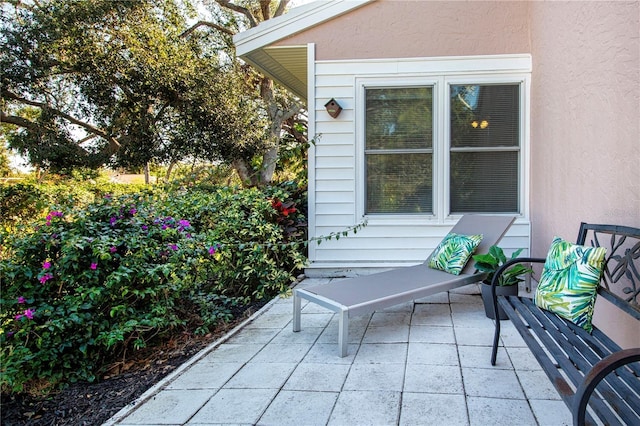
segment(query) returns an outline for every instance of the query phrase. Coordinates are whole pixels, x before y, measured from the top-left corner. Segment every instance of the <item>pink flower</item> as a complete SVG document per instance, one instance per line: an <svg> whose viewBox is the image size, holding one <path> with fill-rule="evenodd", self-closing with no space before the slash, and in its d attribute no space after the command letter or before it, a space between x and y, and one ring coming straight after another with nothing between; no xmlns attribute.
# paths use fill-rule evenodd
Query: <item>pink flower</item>
<svg viewBox="0 0 640 426"><path fill-rule="evenodd" d="M47 226L49 226L51 225L51 221L53 217L63 217L63 213L60 211L52 211L45 217Z"/></svg>
<svg viewBox="0 0 640 426"><path fill-rule="evenodd" d="M19 298L17 299L19 304L23 304L27 302L26 301L24 297L23 296L19 296L21 297L17 297Z"/></svg>
<svg viewBox="0 0 640 426"><path fill-rule="evenodd" d="M175 244L170 244L168 245L171 250L176 251L178 250L178 246Z"/></svg>
<svg viewBox="0 0 640 426"><path fill-rule="evenodd" d="M133 208L132 207L129 211L129 212L132 216L136 214L137 213L137 209Z"/></svg>
<svg viewBox="0 0 640 426"><path fill-rule="evenodd" d="M110 253L114 253L117 252L117 247L113 246L110 249Z"/></svg>
<svg viewBox="0 0 640 426"><path fill-rule="evenodd" d="M51 273L47 273L45 274L39 278L39 281L42 283L40 284L44 284L49 280L53 278L53 276Z"/></svg>
<svg viewBox="0 0 640 426"><path fill-rule="evenodd" d="M45 261L42 266L44 270L45 269L46 271L46 269L50 269L51 265L51 263L47 261Z"/></svg>
<svg viewBox="0 0 640 426"><path fill-rule="evenodd" d="M216 248L214 246L210 246L212 247L209 247L208 252L210 255L214 255L216 252Z"/></svg>
<svg viewBox="0 0 640 426"><path fill-rule="evenodd" d="M96 270L97 268L97 263L93 262L92 264L91 262L90 269L92 270Z"/></svg>
<svg viewBox="0 0 640 426"><path fill-rule="evenodd" d="M28 318L29 319L33 319L33 316L35 312L35 310L30 309L26 309L23 314L17 314L14 318L15 320L19 320L24 317Z"/></svg>

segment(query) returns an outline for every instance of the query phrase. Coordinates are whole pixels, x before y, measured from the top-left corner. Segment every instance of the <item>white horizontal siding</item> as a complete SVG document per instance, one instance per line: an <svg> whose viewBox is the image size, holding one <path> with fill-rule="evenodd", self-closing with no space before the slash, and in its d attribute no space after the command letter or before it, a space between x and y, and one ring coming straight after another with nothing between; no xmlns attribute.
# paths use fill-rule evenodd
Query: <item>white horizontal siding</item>
<svg viewBox="0 0 640 426"><path fill-rule="evenodd" d="M316 262L314 262L314 266L318 267L317 262L330 262L335 264L339 263L352 266L357 262L377 263L388 262L414 264L421 262L406 261L406 259L413 259L424 256L424 252L416 249L407 248L402 250L398 249L394 249L394 257L399 259L391 259L382 251L371 251L369 252L361 250L335 250L331 251L327 250L318 250L318 254ZM338 255L342 254L350 256L348 264L341 257L335 258L336 253ZM325 245L321 244L319 248Z"/></svg>
<svg viewBox="0 0 640 426"><path fill-rule="evenodd" d="M413 264L423 262L435 248L446 234L437 237L431 236L419 237L414 231L413 236L389 236L381 237L367 236L367 227L357 233L335 240L324 241L316 247L317 256L314 262L329 262L333 264L348 264L352 261L367 262L372 265L379 262L398 264L408 263ZM529 256L528 243L528 238L511 236L509 231L499 244L508 256L517 249L524 248L521 256ZM318 235L328 236L333 232L340 232L340 227L321 227L322 232ZM383 233L382 229L375 233ZM322 265L313 265L320 268ZM400 234L407 234L407 231Z"/></svg>
<svg viewBox="0 0 640 426"><path fill-rule="evenodd" d="M354 180L355 178L353 168L332 168L330 169L324 169L318 170L318 173L316 175L316 181L337 180Z"/></svg>
<svg viewBox="0 0 640 426"><path fill-rule="evenodd" d="M316 135L320 135L321 142L323 135L330 134L340 133L346 135L350 135L354 136L353 116L350 121L345 121L342 114L337 118L341 121L336 120L332 121L321 119L316 122ZM326 111L322 110L320 115L328 115ZM345 113L345 118L347 115Z"/></svg>
<svg viewBox="0 0 640 426"><path fill-rule="evenodd" d="M331 98L339 99L343 100L352 98L353 94L353 81L349 81L348 83L342 86L318 87L316 93L316 106L317 108L319 103L322 108ZM341 102L340 105L344 108Z"/></svg>
<svg viewBox="0 0 640 426"><path fill-rule="evenodd" d="M354 150L353 143L349 144L345 143L343 144L327 145L323 143L316 146L316 158L327 157L345 157L354 158Z"/></svg>
<svg viewBox="0 0 640 426"><path fill-rule="evenodd" d="M331 213L333 214L316 215L316 226L321 228L323 227L328 228L330 227L336 231L340 231L349 227L354 223L354 219L353 214L343 214Z"/></svg>
<svg viewBox="0 0 640 426"><path fill-rule="evenodd" d="M336 192L332 193L324 192L317 192L315 201L316 205L330 205L334 203L339 204L346 203L350 203L355 205L355 193L352 191L343 191L341 192Z"/></svg>
<svg viewBox="0 0 640 426"><path fill-rule="evenodd" d="M316 191L324 191L328 192L341 191L355 191L355 180L316 180Z"/></svg>
<svg viewBox="0 0 640 426"><path fill-rule="evenodd" d="M356 78L380 75L419 75L442 72L440 68L448 66L436 61L409 59L403 60L329 61L315 62L315 68L313 96L309 96L309 107L315 120L313 128L317 139L312 151L314 155L311 174L313 194L309 197L314 226L310 231L310 236L320 237L343 231L362 222L363 218L357 216L356 193L358 187L356 161L356 117L360 115L356 110ZM442 222L432 217L400 217L396 220L388 216L383 218L373 217L369 219L369 225L343 238L310 244L310 269L332 271L356 268L387 267L422 263L454 225L455 220ZM529 255L530 228L528 220L520 217L500 243L508 255L519 248L524 248L522 255ZM330 117L323 106L333 97L343 109L337 118ZM461 59L454 64L462 69L477 67L477 61ZM500 61L487 60L482 62L489 72L493 66L499 71Z"/></svg>
<svg viewBox="0 0 640 426"><path fill-rule="evenodd" d="M424 253L424 258L433 250L427 247L435 247L441 240L441 238L398 237L387 237L382 240L378 241L369 238L369 245L377 243L382 245L385 250L391 250L402 249L400 250L414 249ZM325 241L321 244L332 251L355 250L361 250L363 247L363 243L367 242L367 237L354 238L348 237L342 237L338 240ZM416 261L415 257L408 260Z"/></svg>
<svg viewBox="0 0 640 426"><path fill-rule="evenodd" d="M343 157L316 157L316 167L319 168L354 168L353 160L353 156Z"/></svg>
<svg viewBox="0 0 640 426"><path fill-rule="evenodd" d="M316 215L324 216L328 215L339 214L343 215L352 214L354 207L354 203L350 202L344 203L318 203L316 206Z"/></svg>
<svg viewBox="0 0 640 426"><path fill-rule="evenodd" d="M319 135L316 140L315 145L316 149L320 147L340 145L349 145L353 150L354 144L354 134L352 130L342 133L336 132L335 128L330 128L331 133L324 133Z"/></svg>
<svg viewBox="0 0 640 426"><path fill-rule="evenodd" d="M426 225L422 226L410 225L397 225L393 226L389 225L385 226L379 225L366 225L360 229L356 235L351 234L344 240L369 240L367 246L373 247L377 244L384 245L386 239L400 238L401 239L414 239L420 243L419 246L428 249L433 249L450 231L454 224L453 222L447 225ZM524 220L520 221L517 220L506 233L499 245L506 250L517 249L521 248L528 249L527 235L522 235L529 227ZM335 226L329 223L325 228L319 227L317 229L327 233L341 230ZM389 233L391 228L394 233ZM325 208L330 204L324 204ZM483 231L479 229L479 234Z"/></svg>

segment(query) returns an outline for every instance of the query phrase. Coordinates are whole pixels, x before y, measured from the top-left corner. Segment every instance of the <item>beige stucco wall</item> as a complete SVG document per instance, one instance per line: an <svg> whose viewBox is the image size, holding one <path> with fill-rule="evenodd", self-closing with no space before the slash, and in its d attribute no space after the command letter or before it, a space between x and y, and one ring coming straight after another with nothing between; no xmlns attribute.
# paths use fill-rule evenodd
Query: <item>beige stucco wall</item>
<svg viewBox="0 0 640 426"><path fill-rule="evenodd" d="M640 2L532 2L530 6L533 67L531 113L531 193L532 253L544 255L554 234L574 240L580 222L609 223L640 227ZM640 346L640 327L630 321L626 326L613 318L602 302L596 309L596 323L603 328L609 328L625 346ZM612 326L607 327L603 318Z"/></svg>
<svg viewBox="0 0 640 426"><path fill-rule="evenodd" d="M527 17L528 7L525 2L470 2L448 1L395 1L379 0L361 8L278 43L284 45L316 43L316 60L337 59L358 59L481 55L511 53L530 53Z"/></svg>

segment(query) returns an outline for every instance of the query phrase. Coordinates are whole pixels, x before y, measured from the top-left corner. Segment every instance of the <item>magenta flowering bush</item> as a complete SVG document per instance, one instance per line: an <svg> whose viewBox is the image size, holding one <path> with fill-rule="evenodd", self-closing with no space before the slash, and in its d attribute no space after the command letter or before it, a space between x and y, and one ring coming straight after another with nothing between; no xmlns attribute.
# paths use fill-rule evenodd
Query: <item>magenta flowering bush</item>
<svg viewBox="0 0 640 426"><path fill-rule="evenodd" d="M82 208L60 205L46 212L41 219L27 224L16 232L0 234L0 274L3 278L0 306L0 386L3 391L21 391L40 380L53 385L98 378L109 364L174 333L205 333L223 321L229 321L235 306L271 297L286 290L305 260L301 245L286 239L270 201L274 190L282 200L288 196L284 189L270 189L268 194L256 189L206 188L193 187L188 191L153 191L121 196L104 196Z"/></svg>

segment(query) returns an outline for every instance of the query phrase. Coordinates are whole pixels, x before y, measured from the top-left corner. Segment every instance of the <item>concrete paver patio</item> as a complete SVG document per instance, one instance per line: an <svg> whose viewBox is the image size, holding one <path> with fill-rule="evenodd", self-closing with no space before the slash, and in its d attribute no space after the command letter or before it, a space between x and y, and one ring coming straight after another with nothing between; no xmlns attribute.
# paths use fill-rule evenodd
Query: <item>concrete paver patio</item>
<svg viewBox="0 0 640 426"><path fill-rule="evenodd" d="M337 317L331 312L314 304L306 304L303 309L301 332L292 333L292 298L278 298L236 329L200 353L111 419L107 425L179 425L246 424L273 425L516 425L571 425L570 413L511 323L503 320L503 334L496 367L489 363L494 322L485 316L476 284L457 291L437 295L354 319L350 323L349 355L343 359L338 356L337 335ZM306 279L301 286L325 282L329 279Z"/></svg>

